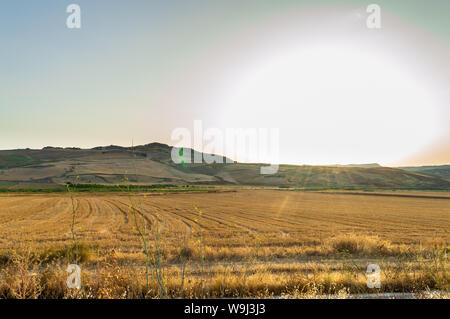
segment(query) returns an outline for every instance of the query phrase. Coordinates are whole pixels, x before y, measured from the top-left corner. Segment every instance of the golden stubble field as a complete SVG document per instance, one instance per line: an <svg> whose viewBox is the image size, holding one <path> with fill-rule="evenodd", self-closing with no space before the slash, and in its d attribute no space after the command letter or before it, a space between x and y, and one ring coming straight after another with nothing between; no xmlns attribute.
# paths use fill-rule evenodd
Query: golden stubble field
<svg viewBox="0 0 450 319"><path fill-rule="evenodd" d="M369 263L377 262L382 269L383 291L411 292L432 289L448 290L448 245L450 241L450 197L447 193L417 192L403 192L359 194L248 189L233 189L209 193L153 194L131 193L73 193L74 207L69 194L0 194L0 250L3 262L0 290L7 297L19 297L23 290L14 286L14 273L25 267L28 273L53 272L54 290L50 293L50 284L27 293L37 297L65 297L75 293L56 283L64 280L64 266L74 262L72 254L63 251L73 251L72 221L82 259L78 261L83 269L84 297L103 298L127 298L177 296L199 297L228 296L263 296L280 295L295 296L371 292L366 283L365 269Z"/></svg>

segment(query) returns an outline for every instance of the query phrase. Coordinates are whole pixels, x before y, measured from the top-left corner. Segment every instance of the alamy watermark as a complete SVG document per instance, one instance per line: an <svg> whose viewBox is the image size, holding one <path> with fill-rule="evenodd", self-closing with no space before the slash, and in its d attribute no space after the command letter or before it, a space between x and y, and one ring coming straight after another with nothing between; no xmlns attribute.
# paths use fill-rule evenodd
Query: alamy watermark
<svg viewBox="0 0 450 319"><path fill-rule="evenodd" d="M380 267L376 264L369 264L366 271L367 275L367 287L370 288L377 288L377 289L381 288L381 286Z"/></svg>
<svg viewBox="0 0 450 319"><path fill-rule="evenodd" d="M372 29L381 29L381 7L377 4L371 4L366 7L366 13L369 14L366 20L366 24L367 28ZM72 29L81 29L81 9L80 5L76 4L69 4L66 9L66 13L70 14L66 20L66 24L67 28Z"/></svg>
<svg viewBox="0 0 450 319"><path fill-rule="evenodd" d="M371 4L367 6L366 11L369 14L366 20L366 24L367 28L372 29L380 29L381 27L381 9L379 5L377 4Z"/></svg>
<svg viewBox="0 0 450 319"><path fill-rule="evenodd" d="M76 264L70 264L65 271L71 274L67 277L66 283L68 288L75 289L81 289L81 268Z"/></svg>
<svg viewBox="0 0 450 319"><path fill-rule="evenodd" d="M233 157L238 161L243 160L249 163L262 163L270 165L263 165L260 169L260 173L268 175L278 173L279 164L279 128L227 128L223 130L218 128L208 128L204 129L202 121L195 120L193 132L186 128L177 128L172 131L171 139L176 142L172 150L171 155L172 161L177 164L202 163L210 164L217 163L234 163Z"/></svg>
<svg viewBox="0 0 450 319"><path fill-rule="evenodd" d="M81 27L81 7L77 4L71 4L66 8L66 12L71 14L67 17L66 22L66 24L67 28L72 29L80 29Z"/></svg>

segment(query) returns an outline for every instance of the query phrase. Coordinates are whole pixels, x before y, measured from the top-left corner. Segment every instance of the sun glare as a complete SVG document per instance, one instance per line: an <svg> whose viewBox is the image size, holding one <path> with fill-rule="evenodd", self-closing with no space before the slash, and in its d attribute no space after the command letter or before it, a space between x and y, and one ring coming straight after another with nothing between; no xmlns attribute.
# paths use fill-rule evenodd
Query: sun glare
<svg viewBox="0 0 450 319"><path fill-rule="evenodd" d="M439 120L438 108L429 87L405 66L380 52L373 52L356 47L342 46L316 46L307 48L303 47L259 59L239 77L226 93L223 118L224 125L251 123L257 127L279 127L283 144L297 150L283 154L282 144L280 157L282 162L295 163L315 163L320 164L379 161L384 164L416 151L429 143L441 133L437 124Z"/></svg>

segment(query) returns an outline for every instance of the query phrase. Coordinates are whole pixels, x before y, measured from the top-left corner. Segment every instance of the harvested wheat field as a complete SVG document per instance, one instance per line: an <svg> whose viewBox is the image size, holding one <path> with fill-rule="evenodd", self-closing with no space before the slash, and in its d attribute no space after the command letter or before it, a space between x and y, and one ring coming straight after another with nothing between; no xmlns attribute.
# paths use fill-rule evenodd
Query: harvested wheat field
<svg viewBox="0 0 450 319"><path fill-rule="evenodd" d="M321 296L325 294L347 295L352 293L440 291L444 293L449 290L448 257L450 238L450 196L444 192L355 193L290 191L259 189L219 189L215 192L191 193L126 193L6 194L0 196L0 297L49 298L79 297L92 298L199 297L268 297L272 296L299 297ZM82 270L82 290L65 288L67 264L79 263ZM381 289L367 287L366 268L371 263L379 264L381 271Z"/></svg>

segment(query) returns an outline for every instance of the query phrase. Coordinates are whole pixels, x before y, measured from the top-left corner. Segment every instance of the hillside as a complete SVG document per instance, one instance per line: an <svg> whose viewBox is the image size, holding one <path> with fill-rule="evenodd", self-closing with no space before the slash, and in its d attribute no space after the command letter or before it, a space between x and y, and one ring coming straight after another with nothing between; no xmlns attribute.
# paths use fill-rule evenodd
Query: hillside
<svg viewBox="0 0 450 319"><path fill-rule="evenodd" d="M130 148L117 146L97 147L92 149L62 148L47 147L41 150L24 149L20 150L0 151L0 187L17 188L63 185L73 180L74 176L79 176L79 183L94 184L122 184L128 181L138 184L163 184L184 185L188 184L243 185L317 188L377 188L450 189L450 181L445 172L441 176L439 171L426 169L417 171L395 168L381 167L376 164L343 166L307 166L281 165L278 172L273 175L259 175L260 164L174 164L171 159L171 147L160 142Z"/></svg>
<svg viewBox="0 0 450 319"><path fill-rule="evenodd" d="M442 165L438 166L429 166L409 167L398 167L406 171L413 172L426 174L428 175L440 177L450 180L450 165Z"/></svg>

